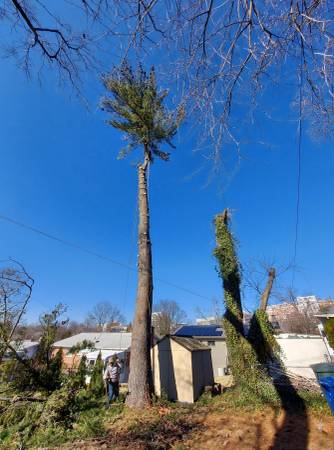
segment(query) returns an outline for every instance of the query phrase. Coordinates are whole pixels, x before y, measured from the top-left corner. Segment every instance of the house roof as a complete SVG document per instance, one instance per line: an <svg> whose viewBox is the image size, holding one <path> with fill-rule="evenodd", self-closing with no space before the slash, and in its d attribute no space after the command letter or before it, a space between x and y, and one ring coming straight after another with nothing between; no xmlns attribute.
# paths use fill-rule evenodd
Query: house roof
<svg viewBox="0 0 334 450"><path fill-rule="evenodd" d="M83 332L65 339L63 339L54 343L54 347L71 348L71 347L80 343L85 340L93 342L97 350L101 349L105 349L120 350L129 348L131 344L131 339L132 333L122 332Z"/></svg>
<svg viewBox="0 0 334 450"><path fill-rule="evenodd" d="M317 317L334 317L334 306L331 306L323 308L319 311L320 312L314 315Z"/></svg>
<svg viewBox="0 0 334 450"><path fill-rule="evenodd" d="M193 337L224 337L224 333L221 325L183 325L175 331L174 336Z"/></svg>
<svg viewBox="0 0 334 450"><path fill-rule="evenodd" d="M95 360L97 359L99 354L101 353L101 357L104 362L107 358L108 358L114 355L117 355L123 358L124 358L124 352L118 352L114 350L96 350L94 351L82 351L81 354L84 354L87 358L89 360Z"/></svg>
<svg viewBox="0 0 334 450"><path fill-rule="evenodd" d="M193 338L181 337L173 335L174 336L170 336L171 339L186 349L192 352L195 351L207 351L207 350L211 351L210 347L207 346L203 344L198 340Z"/></svg>
<svg viewBox="0 0 334 450"><path fill-rule="evenodd" d="M20 350L28 349L29 348L35 346L36 346L40 343L38 341L24 340L23 341L19 341L17 342L13 341L12 340L11 345Z"/></svg>

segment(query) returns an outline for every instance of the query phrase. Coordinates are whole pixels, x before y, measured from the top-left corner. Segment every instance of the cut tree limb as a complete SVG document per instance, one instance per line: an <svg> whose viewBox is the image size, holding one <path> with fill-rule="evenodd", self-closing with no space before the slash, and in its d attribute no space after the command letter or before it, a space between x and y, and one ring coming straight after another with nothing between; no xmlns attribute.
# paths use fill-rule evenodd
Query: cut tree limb
<svg viewBox="0 0 334 450"><path fill-rule="evenodd" d="M275 280L276 274L275 268L270 268L268 272L268 279L267 284L263 293L261 297L259 310L266 311L267 306L268 302L271 292L274 280Z"/></svg>

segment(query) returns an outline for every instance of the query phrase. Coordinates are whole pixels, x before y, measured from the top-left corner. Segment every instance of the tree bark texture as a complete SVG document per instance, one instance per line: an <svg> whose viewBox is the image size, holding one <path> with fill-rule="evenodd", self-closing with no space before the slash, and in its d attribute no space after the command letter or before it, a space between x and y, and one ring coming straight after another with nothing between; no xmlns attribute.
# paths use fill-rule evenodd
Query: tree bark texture
<svg viewBox="0 0 334 450"><path fill-rule="evenodd" d="M138 237L138 279L136 305L136 310L133 325L130 360L129 391L126 402L128 406L136 408L142 408L151 405L151 394L153 390L150 353L151 345L151 323L152 301L153 286L152 273L152 260L150 234L149 207L147 181L147 170L149 166L149 158L146 153L144 163L138 166L138 192L139 214Z"/></svg>
<svg viewBox="0 0 334 450"><path fill-rule="evenodd" d="M260 305L259 309L262 311L266 311L267 306L268 302L271 292L274 280L276 275L275 268L270 268L268 274L268 278L266 286L264 291L261 297Z"/></svg>

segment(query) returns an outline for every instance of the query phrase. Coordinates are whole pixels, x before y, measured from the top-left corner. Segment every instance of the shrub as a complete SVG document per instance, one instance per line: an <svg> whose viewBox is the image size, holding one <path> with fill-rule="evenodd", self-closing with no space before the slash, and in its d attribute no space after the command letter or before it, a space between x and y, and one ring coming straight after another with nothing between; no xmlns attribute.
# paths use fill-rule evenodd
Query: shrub
<svg viewBox="0 0 334 450"><path fill-rule="evenodd" d="M46 403L42 414L40 418L40 424L44 426L53 426L59 424L63 424L67 426L71 425L74 417L75 407L75 390L67 385L66 385L61 388L53 392L48 399Z"/></svg>
<svg viewBox="0 0 334 450"><path fill-rule="evenodd" d="M105 395L105 386L103 378L103 372L104 366L103 364L101 352L99 352L96 362L94 366L90 382L89 389L93 394L95 397L99 398Z"/></svg>

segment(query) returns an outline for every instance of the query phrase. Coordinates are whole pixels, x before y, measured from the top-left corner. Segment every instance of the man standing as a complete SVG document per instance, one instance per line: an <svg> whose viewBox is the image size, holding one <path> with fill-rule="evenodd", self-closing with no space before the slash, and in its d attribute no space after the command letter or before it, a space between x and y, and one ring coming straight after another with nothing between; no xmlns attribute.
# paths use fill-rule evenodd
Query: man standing
<svg viewBox="0 0 334 450"><path fill-rule="evenodd" d="M106 383L107 390L109 403L118 398L119 394L119 381L121 369L121 365L117 357L114 355L109 360L103 377Z"/></svg>

